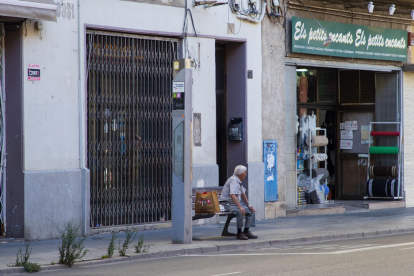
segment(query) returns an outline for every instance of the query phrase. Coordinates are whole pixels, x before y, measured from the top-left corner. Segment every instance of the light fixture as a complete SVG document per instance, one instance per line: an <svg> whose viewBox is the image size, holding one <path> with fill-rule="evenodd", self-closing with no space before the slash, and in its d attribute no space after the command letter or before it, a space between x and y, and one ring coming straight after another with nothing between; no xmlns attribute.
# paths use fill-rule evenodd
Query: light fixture
<svg viewBox="0 0 414 276"><path fill-rule="evenodd" d="M389 15L393 15L396 9L395 6L395 4L391 4L389 10Z"/></svg>
<svg viewBox="0 0 414 276"><path fill-rule="evenodd" d="M374 6L373 2L368 2L368 7L367 5L368 11L371 15L372 14L375 6Z"/></svg>
<svg viewBox="0 0 414 276"><path fill-rule="evenodd" d="M309 70L307 69L296 69L296 72L306 72Z"/></svg>
<svg viewBox="0 0 414 276"><path fill-rule="evenodd" d="M309 13L322 29L325 33L326 35L326 39L324 41L323 46L327 47L332 42L332 38L322 26L319 22L313 15L305 5L302 0L300 0L300 1L305 8Z"/></svg>
<svg viewBox="0 0 414 276"><path fill-rule="evenodd" d="M384 6L389 7L389 15L391 16L395 13L396 9L396 8L395 4L390 4L388 5L381 5L379 6Z"/></svg>
<svg viewBox="0 0 414 276"><path fill-rule="evenodd" d="M357 5L368 4L367 7L368 11L370 14L373 13L375 5L374 5L372 1L368 2L356 3L354 3L345 4L345 6L349 6L347 5L352 6Z"/></svg>
<svg viewBox="0 0 414 276"><path fill-rule="evenodd" d="M414 19L414 10L411 11L411 17L413 21Z"/></svg>

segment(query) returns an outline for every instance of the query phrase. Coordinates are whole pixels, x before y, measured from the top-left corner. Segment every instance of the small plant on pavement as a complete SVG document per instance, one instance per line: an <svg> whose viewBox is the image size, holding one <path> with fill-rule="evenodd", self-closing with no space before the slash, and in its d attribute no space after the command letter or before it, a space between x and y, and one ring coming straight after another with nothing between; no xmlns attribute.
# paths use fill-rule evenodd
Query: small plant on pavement
<svg viewBox="0 0 414 276"><path fill-rule="evenodd" d="M133 246L135 247L135 253L148 252L149 246L144 246L144 239L143 234L142 234L138 241L138 244Z"/></svg>
<svg viewBox="0 0 414 276"><path fill-rule="evenodd" d="M116 249L115 244L115 240L117 236L118 235L114 232L112 232L111 240L110 241L107 251L107 257L112 257L115 250Z"/></svg>
<svg viewBox="0 0 414 276"><path fill-rule="evenodd" d="M121 248L120 242L119 240L119 245L118 250L120 254L120 256L126 256L126 252L128 248L130 243L135 239L137 234L134 228L130 229L127 227L125 231L126 235L125 241L124 242Z"/></svg>
<svg viewBox="0 0 414 276"><path fill-rule="evenodd" d="M17 254L16 255L16 259L15 266L25 266L28 261L29 260L32 249L31 247L29 250L30 244L31 243L25 243L25 247L26 247L25 253L23 253L21 247L19 250Z"/></svg>
<svg viewBox="0 0 414 276"><path fill-rule="evenodd" d="M41 271L41 266L39 264L30 262L27 262L24 266L26 272L31 273L33 273Z"/></svg>
<svg viewBox="0 0 414 276"><path fill-rule="evenodd" d="M59 249L59 263L68 265L71 268L76 260L81 260L89 250L85 249L83 244L87 237L81 238L76 238L79 234L79 226L74 223L73 221L69 221L69 222L65 224L63 229L58 227L57 228L58 232L59 232L62 243Z"/></svg>

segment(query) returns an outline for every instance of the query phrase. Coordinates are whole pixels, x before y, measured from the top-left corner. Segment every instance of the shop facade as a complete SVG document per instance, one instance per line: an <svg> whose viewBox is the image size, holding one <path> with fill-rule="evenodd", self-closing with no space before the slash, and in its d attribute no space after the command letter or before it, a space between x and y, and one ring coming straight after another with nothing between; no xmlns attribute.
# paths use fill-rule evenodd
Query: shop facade
<svg viewBox="0 0 414 276"><path fill-rule="evenodd" d="M298 3L289 1L285 3L286 13L285 29L281 26L276 27L269 25L263 28L274 36L263 37L263 54L280 62L283 58L284 68L278 67L272 73L281 83L278 91L272 90L269 85L264 85L263 93L283 101L279 114L284 114L284 128L274 136L285 142L285 164L281 174L285 179L285 187L278 189L285 201L279 203L279 214L284 215L286 210L294 209L306 203L301 188L305 183L305 175L308 180L316 175L323 174L321 185L326 183L330 191L326 194L329 200L362 200L366 197L406 201L406 206L410 206L410 187L405 185L406 158L407 154L403 137L407 126L404 117L405 96L408 92L411 74L403 71L403 65L411 62L411 53L406 32L410 30L412 20L407 16L391 17L384 12L367 18L365 10L351 10L343 5L333 9L325 7L317 1ZM266 48L277 43L275 36L280 36L285 32L285 50L275 54L265 53ZM273 124L279 126L263 111L263 136L271 135L265 129ZM378 185L390 186L388 191L380 192L375 191ZM377 147L384 151L392 148L392 154L384 154L376 151ZM310 143L308 138L313 138L324 142ZM329 35L332 41L324 45ZM381 172L388 167L392 172ZM370 181L374 183L374 191L370 185ZM283 72L284 80L279 77ZM386 137L377 135L392 135Z"/></svg>

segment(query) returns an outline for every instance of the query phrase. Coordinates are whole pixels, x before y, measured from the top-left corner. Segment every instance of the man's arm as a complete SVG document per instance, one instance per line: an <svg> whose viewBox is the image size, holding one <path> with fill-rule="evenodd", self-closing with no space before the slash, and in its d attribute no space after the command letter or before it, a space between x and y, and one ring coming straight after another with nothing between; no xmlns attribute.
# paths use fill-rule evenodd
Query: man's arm
<svg viewBox="0 0 414 276"><path fill-rule="evenodd" d="M241 211L242 215L245 215L245 210L241 205L236 195L234 194L230 194L231 197L236 205L239 209Z"/></svg>
<svg viewBox="0 0 414 276"><path fill-rule="evenodd" d="M249 205L249 202L245 193L240 195L242 196L241 197L244 201L251 211L251 212L255 212L255 211L254 207Z"/></svg>

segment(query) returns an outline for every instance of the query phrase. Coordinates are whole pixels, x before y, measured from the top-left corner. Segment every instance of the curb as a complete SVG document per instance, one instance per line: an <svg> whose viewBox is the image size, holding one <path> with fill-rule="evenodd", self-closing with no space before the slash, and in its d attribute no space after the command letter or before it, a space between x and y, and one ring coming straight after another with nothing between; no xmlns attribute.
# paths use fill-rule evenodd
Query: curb
<svg viewBox="0 0 414 276"><path fill-rule="evenodd" d="M162 251L151 253L143 253L122 257L121 256L103 259L95 259L77 262L72 266L76 268L114 263L124 263L130 261L134 261L165 258L188 255L197 255L217 253L250 249L267 248L284 246L289 245L295 245L305 243L311 243L325 241L342 240L364 238L370 238L391 235L395 235L414 232L414 228L409 228L407 229L400 229L364 232L333 235L316 236L281 240L273 240L253 242L241 242L236 244L232 243L213 246L191 248L166 251ZM23 267L12 267L0 269L0 276L7 275L22 274ZM41 265L43 271L60 270L70 269L68 266L59 264L54 265Z"/></svg>

